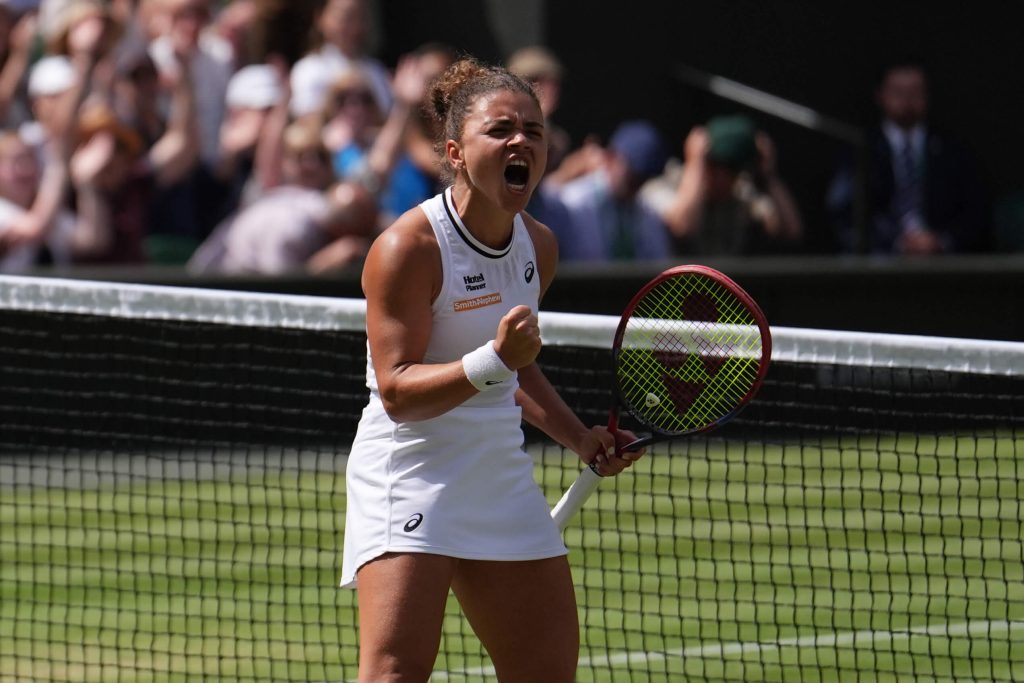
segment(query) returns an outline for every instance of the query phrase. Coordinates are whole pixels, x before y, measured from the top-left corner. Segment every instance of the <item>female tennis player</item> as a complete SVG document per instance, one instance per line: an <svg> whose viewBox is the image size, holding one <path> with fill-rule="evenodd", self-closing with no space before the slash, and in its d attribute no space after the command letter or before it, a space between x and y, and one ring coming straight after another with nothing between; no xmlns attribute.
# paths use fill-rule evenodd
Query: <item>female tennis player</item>
<svg viewBox="0 0 1024 683"><path fill-rule="evenodd" d="M451 587L503 681L572 682L578 658L579 626L567 552L533 476L533 462L523 448L522 418L610 476L624 470L639 454L615 455L616 438L603 427L586 427L556 393L534 361L541 347L537 316L538 302L552 280L558 258L555 237L523 211L546 166L547 142L542 113L532 87L505 70L467 59L452 64L432 88L429 104L440 128L439 153L452 186L404 215L378 237L367 256L362 279L367 305L369 401L362 416L347 468L347 509L342 586L358 585L360 620L360 681L427 681L438 652L445 603ZM635 437L623 431L617 435L622 445Z"/></svg>

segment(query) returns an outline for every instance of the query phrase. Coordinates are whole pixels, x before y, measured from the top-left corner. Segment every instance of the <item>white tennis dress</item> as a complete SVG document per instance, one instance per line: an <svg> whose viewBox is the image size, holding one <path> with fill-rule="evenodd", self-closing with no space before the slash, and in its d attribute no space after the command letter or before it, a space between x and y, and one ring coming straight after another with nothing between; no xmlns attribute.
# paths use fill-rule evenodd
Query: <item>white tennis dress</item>
<svg viewBox="0 0 1024 683"><path fill-rule="evenodd" d="M387 552L424 552L469 559L504 560L531 560L567 554L566 548L549 513L548 505L533 477L533 462L524 450L520 408L513 402L518 379L510 380L497 389L479 393L441 416L423 421L395 422L384 412L368 350L367 377L370 399L362 414L346 470L347 501L341 586L354 587L358 567ZM444 283L433 305L433 327L423 363L445 363L454 361L495 337L499 321L513 307L522 303L537 311L540 286L533 243L521 217L516 215L512 237L506 248L495 250L474 239L454 210L450 189L419 205L429 219L440 248Z"/></svg>

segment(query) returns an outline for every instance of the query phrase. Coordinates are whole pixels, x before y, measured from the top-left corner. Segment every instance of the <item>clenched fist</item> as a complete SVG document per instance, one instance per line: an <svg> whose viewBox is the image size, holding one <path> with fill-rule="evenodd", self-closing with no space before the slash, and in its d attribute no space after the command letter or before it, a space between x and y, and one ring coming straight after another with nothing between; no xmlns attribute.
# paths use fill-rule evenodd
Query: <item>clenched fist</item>
<svg viewBox="0 0 1024 683"><path fill-rule="evenodd" d="M513 308L503 317L499 323L494 343L494 348L504 364L511 370L516 370L533 363L542 346L541 342L538 319L528 306L520 305Z"/></svg>

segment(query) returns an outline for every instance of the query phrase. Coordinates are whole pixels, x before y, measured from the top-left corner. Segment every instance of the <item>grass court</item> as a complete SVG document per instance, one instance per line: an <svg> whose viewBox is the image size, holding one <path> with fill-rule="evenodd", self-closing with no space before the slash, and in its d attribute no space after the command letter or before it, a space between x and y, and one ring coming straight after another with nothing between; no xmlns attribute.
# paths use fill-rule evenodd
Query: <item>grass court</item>
<svg viewBox="0 0 1024 683"><path fill-rule="evenodd" d="M1024 680L1024 442L1016 435L970 438L905 435L784 445L696 438L660 449L602 488L565 533L576 577L583 631L579 681L879 681ZM149 456L0 458L0 681L226 682L355 680L356 670L355 592L335 588L340 571L344 504L343 477L329 467L253 453L184 466ZM452 599L434 680L494 681L493 672ZM553 504L578 466L555 448L537 449L537 475Z"/></svg>

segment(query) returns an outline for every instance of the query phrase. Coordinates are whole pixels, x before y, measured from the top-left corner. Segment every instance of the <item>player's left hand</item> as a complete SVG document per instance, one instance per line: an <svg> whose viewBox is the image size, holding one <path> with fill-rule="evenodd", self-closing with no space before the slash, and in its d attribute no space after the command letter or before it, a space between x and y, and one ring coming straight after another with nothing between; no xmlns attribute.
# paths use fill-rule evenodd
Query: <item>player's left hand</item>
<svg viewBox="0 0 1024 683"><path fill-rule="evenodd" d="M586 443L579 449L581 454L590 454L590 460L586 460L588 464L593 463L598 473L603 476L615 476L630 466L647 452L645 448L634 451L626 451L620 450L636 440L637 436L629 430L618 430L614 435L604 426L594 426L587 435Z"/></svg>

